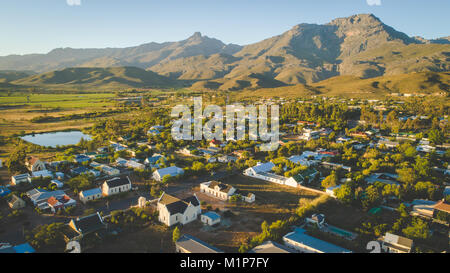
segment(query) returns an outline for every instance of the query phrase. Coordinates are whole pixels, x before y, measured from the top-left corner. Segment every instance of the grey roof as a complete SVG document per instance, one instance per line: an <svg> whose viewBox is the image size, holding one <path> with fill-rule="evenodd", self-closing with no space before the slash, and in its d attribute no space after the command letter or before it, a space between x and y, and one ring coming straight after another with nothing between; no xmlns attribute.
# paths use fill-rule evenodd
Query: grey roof
<svg viewBox="0 0 450 273"><path fill-rule="evenodd" d="M107 187L112 188L124 185L131 184L131 183L128 177L124 178L121 178L117 177L106 181L104 182L109 186Z"/></svg>
<svg viewBox="0 0 450 273"><path fill-rule="evenodd" d="M192 236L186 234L177 240L176 245L191 253L224 253L223 251L208 244Z"/></svg>
<svg viewBox="0 0 450 273"><path fill-rule="evenodd" d="M297 242L312 248L318 251L318 252L327 253L350 253L351 251L319 239L313 237L306 234L305 235L306 230L300 228L296 228L294 232L288 233L288 234L284 236L284 238Z"/></svg>
<svg viewBox="0 0 450 273"><path fill-rule="evenodd" d="M271 241L267 241L262 244L256 247L249 251L249 253L293 253L295 252L291 250L285 246Z"/></svg>
<svg viewBox="0 0 450 273"><path fill-rule="evenodd" d="M73 220L78 232L82 234L85 234L97 231L106 227L106 226L103 222L100 215L97 213L83 217L75 219L71 219Z"/></svg>

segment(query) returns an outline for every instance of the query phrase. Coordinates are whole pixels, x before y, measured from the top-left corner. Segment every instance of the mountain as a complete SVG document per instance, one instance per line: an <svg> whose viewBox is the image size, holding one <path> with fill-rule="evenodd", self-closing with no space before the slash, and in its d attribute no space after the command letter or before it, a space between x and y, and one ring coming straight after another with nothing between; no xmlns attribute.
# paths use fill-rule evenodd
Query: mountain
<svg viewBox="0 0 450 273"><path fill-rule="evenodd" d="M151 71L170 79L195 82L192 88L218 90L233 90L267 88L273 88L290 85L311 84L339 76L352 76L363 79L419 72L445 72L449 70L450 60L450 39L445 37L433 40L428 40L418 37L411 37L390 27L372 14L360 14L336 19L327 24L300 24L281 34L250 45L242 46L224 43L216 39L205 36L198 32L187 39L179 42L151 43L129 48L83 49L66 48L53 50L47 54L40 54L0 57L0 69L32 70L38 72L45 72L73 67L99 68L114 67L136 67Z"/></svg>
<svg viewBox="0 0 450 273"><path fill-rule="evenodd" d="M150 71L147 71L140 68L132 67L113 67L109 68L68 68L61 70L31 76L13 81L11 83L18 86L35 86L60 89L64 88L87 89L94 88L98 90L127 89L132 88L147 88L170 87L176 87L181 85L178 82Z"/></svg>

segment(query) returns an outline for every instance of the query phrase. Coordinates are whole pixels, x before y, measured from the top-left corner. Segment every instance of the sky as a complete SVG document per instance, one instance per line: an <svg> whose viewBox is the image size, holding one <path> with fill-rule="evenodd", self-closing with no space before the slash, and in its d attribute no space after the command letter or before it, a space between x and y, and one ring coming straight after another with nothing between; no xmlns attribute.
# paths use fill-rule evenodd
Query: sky
<svg viewBox="0 0 450 273"><path fill-rule="evenodd" d="M431 39L450 35L450 26L448 18L450 11L450 1L446 0L272 0L7 0L0 0L0 56L15 54L46 53L55 48L67 47L78 48L95 48L136 46L144 43L153 42L180 41L187 38L198 31L207 36L219 39L226 43L233 43L243 45L254 43L273 36L278 35L301 23L311 23L324 24L334 19L360 13L372 13L388 25L411 36L420 36Z"/></svg>

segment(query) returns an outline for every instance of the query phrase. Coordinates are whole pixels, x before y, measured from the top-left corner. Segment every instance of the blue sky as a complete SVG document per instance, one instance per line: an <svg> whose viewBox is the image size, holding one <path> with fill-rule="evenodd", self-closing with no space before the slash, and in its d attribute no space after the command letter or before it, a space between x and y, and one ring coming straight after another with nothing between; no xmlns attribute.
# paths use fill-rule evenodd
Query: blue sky
<svg viewBox="0 0 450 273"><path fill-rule="evenodd" d="M326 23L337 17L343 17L359 13L373 13L385 23L411 36L419 35L429 39L450 35L449 21L450 1L446 0L282 0L1 0L0 5L0 56L12 54L46 53L52 49L62 47L85 48L120 47L133 46L149 42L179 41L186 38L198 31L205 35L219 39L226 43L249 44L281 33L300 23Z"/></svg>

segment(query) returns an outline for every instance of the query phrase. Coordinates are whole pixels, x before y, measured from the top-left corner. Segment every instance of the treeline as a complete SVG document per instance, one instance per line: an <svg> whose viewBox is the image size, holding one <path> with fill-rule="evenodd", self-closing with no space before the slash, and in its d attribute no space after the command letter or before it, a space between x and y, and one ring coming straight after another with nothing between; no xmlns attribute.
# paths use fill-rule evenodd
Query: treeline
<svg viewBox="0 0 450 273"><path fill-rule="evenodd" d="M116 110L110 110L103 112L93 112L81 114L74 114L58 117L43 115L45 116L39 116L31 119L30 121L33 123L39 123L54 122L67 121L80 119L91 118L95 118L108 116L114 114L125 112L125 109L118 109Z"/></svg>

